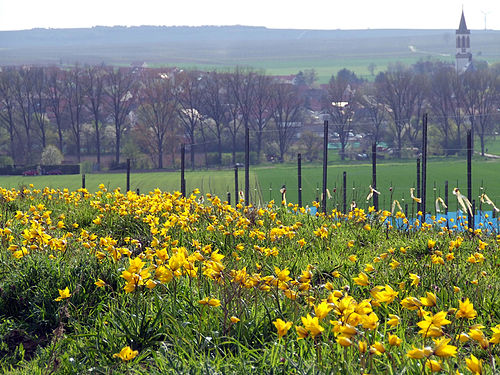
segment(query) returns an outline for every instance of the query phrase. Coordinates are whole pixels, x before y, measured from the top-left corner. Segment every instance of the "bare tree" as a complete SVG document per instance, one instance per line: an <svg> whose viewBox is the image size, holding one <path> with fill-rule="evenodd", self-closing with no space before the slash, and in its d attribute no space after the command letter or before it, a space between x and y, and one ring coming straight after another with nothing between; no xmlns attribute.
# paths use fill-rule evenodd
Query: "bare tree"
<svg viewBox="0 0 500 375"><path fill-rule="evenodd" d="M100 132L102 124L104 97L104 85L108 71L102 66L93 66L91 67L86 67L84 71L83 78L84 92L87 99L85 102L85 106L92 116L94 124L95 136L95 142L97 157L97 169L100 169L101 163L101 136Z"/></svg>
<svg viewBox="0 0 500 375"><path fill-rule="evenodd" d="M260 157L262 149L262 145L263 133L272 117L271 103L272 99L271 94L271 77L263 74L258 74L255 79L255 93L253 103L251 110L250 125L255 132L256 136L257 146L256 153L257 151L257 160L260 160Z"/></svg>
<svg viewBox="0 0 500 375"><path fill-rule="evenodd" d="M120 159L121 136L124 130L127 119L135 103L138 85L137 79L133 72L128 67L109 70L105 80L105 101L108 111L113 119L115 134L115 163L119 165Z"/></svg>
<svg viewBox="0 0 500 375"><path fill-rule="evenodd" d="M81 142L83 119L84 101L83 72L80 67L76 66L65 74L64 97L67 103L66 110L68 120L69 118L70 129L75 142L75 148L78 163L81 163Z"/></svg>
<svg viewBox="0 0 500 375"><path fill-rule="evenodd" d="M217 140L217 151L218 153L217 162L220 166L222 163L222 138L224 126L226 118L226 110L225 105L227 94L227 90L222 81L222 75L214 71L204 76L205 84L202 93L202 109L203 115L213 121L212 125L207 128L213 133Z"/></svg>
<svg viewBox="0 0 500 375"><path fill-rule="evenodd" d="M442 66L433 72L431 77L430 94L430 104L433 111L437 116L437 126L443 137L441 144L444 150L445 155L449 155L453 153L450 149L451 128L450 117L453 117L452 113L454 112L453 103L453 79L456 73L452 66Z"/></svg>
<svg viewBox="0 0 500 375"><path fill-rule="evenodd" d="M345 160L345 152L349 137L349 134L352 130L352 121L355 113L358 108L357 88L350 85L355 85L354 81L350 83L346 76L338 74L337 77L333 76L331 77L323 106L323 110L328 113L331 120L331 129L338 134L341 147L339 153L341 160Z"/></svg>
<svg viewBox="0 0 500 375"><path fill-rule="evenodd" d="M190 143L190 152L191 168L194 169L195 164L195 132L201 122L202 118L198 110L202 105L202 96L200 86L201 77L199 73L193 71L191 72L182 72L176 77L177 87L176 94L178 106L179 117L184 128L184 131Z"/></svg>
<svg viewBox="0 0 500 375"><path fill-rule="evenodd" d="M421 129L423 129L423 115L428 109L429 105L428 100L430 87L429 89L430 84L427 73L417 73L413 75L411 89L408 98L408 105L406 106L407 132L410 143L413 147L421 147L419 136Z"/></svg>
<svg viewBox="0 0 500 375"><path fill-rule="evenodd" d="M63 147L63 116L64 106L62 98L63 96L63 92L64 80L63 82L64 72L57 68L53 67L48 69L47 76L46 95L48 102L48 107L54 116L57 128L58 140L58 145L61 152L64 152Z"/></svg>
<svg viewBox="0 0 500 375"><path fill-rule="evenodd" d="M229 81L229 93L234 96L239 107L239 112L244 128L247 128L249 125L255 98L256 83L257 79L257 74L251 70L245 69L238 66L230 76L231 78Z"/></svg>
<svg viewBox="0 0 500 375"><path fill-rule="evenodd" d="M9 135L10 153L12 160L15 161L17 156L15 144L15 137L16 133L15 118L14 81L14 77L16 73L12 67L8 69L4 68L0 72L0 122L6 129Z"/></svg>
<svg viewBox="0 0 500 375"><path fill-rule="evenodd" d="M396 156L401 159L401 152L403 144L403 139L404 131L410 119L409 114L411 114L413 105L412 94L413 73L407 68L398 65L386 72L379 73L376 78L375 82L377 95L379 101L387 105L389 114L393 121L393 130L396 140Z"/></svg>
<svg viewBox="0 0 500 375"><path fill-rule="evenodd" d="M462 130L463 126L465 126L467 114L464 108L465 94L463 82L463 75L455 72L453 76L452 83L452 94L450 103L452 108L451 113L452 118L456 126L456 138L455 143L457 151L461 149L462 145Z"/></svg>
<svg viewBox="0 0 500 375"><path fill-rule="evenodd" d="M24 128L24 132L26 149L24 151L24 161L28 164L34 162L33 135L33 93L34 87L32 70L28 67L16 71L14 78L14 94L16 102L16 106L22 123Z"/></svg>
<svg viewBox="0 0 500 375"><path fill-rule="evenodd" d="M465 72L463 81L464 85L464 100L465 110L470 119L472 132L478 134L480 138L481 148L481 156L485 154L485 137L488 129L491 125L492 116L498 105L496 101L500 86L499 76L486 67L475 71L471 71Z"/></svg>
<svg viewBox="0 0 500 375"><path fill-rule="evenodd" d="M144 136L150 139L150 147L157 158L157 165L159 169L163 168L163 156L167 138L174 138L176 134L176 122L178 118L176 110L176 99L172 79L165 74L153 71L145 75L143 82L144 86L141 91L142 104L138 108L137 116Z"/></svg>
<svg viewBox="0 0 500 375"><path fill-rule="evenodd" d="M32 68L33 80L33 115L36 123L40 131L40 137L43 150L46 146L46 141L47 125L50 123L47 121L46 108L46 103L47 103L45 94L46 92L46 73L44 67L39 67L35 68Z"/></svg>
<svg viewBox="0 0 500 375"><path fill-rule="evenodd" d="M367 84L359 94L358 97L360 109L354 118L362 122L367 120L365 128L367 132L371 137L373 143L379 143L381 139L383 125L387 119L388 112L385 104L379 102L375 95L373 85L369 85Z"/></svg>
<svg viewBox="0 0 500 375"><path fill-rule="evenodd" d="M284 156L293 142L297 132L297 130L301 120L302 108L302 102L298 94L298 91L296 87L290 84L278 83L274 83L272 87L272 108L274 124L276 128L280 155L279 158L280 162L284 162Z"/></svg>
<svg viewBox="0 0 500 375"><path fill-rule="evenodd" d="M227 129L231 136L232 152L232 163L236 164L236 154L238 135L241 134L241 128L243 127L244 123L240 105L238 98L238 91L242 83L240 81L242 77L234 74L226 74L224 77L224 83L227 91L226 102L225 101L227 120L225 124Z"/></svg>

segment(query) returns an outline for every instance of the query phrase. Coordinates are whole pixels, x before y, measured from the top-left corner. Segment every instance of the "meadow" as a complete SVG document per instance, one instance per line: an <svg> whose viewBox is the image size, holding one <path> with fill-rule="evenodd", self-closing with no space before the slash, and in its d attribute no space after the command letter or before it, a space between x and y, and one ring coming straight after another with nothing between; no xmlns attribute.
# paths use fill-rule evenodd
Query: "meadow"
<svg viewBox="0 0 500 375"><path fill-rule="evenodd" d="M416 205L410 196L410 187L416 188L416 161L408 161L380 160L377 167L377 189L380 193L379 198L380 208L390 210L393 201L398 200L403 207L408 203L408 212L416 215ZM298 203L297 180L297 167L295 163L250 166L250 201L257 205L265 205L269 200L281 201L280 189L284 184L287 189L287 201L294 203ZM359 162L343 164L337 161L328 165L328 189L332 197L328 201L328 208L342 209L343 201L342 195L343 171L347 171L347 205L354 201L358 206L366 209L370 203L366 201L371 181L371 162ZM427 206L430 213L435 213L435 202L438 197L445 198L444 185L447 179L449 186L449 208L454 211L458 210L457 199L452 194L453 188L458 187L463 194L467 194L466 161L462 158L451 157L445 158L434 157L430 159L428 166L428 178ZM186 170L187 192L197 188L203 193L215 194L226 200L229 191L234 203L234 170ZM488 159L477 157L473 159L473 198L480 209L479 195L486 193L494 203L500 199L500 185L491 182L496 180L497 172L500 168L500 159ZM82 186L81 175L54 176L0 176L0 186L7 188L17 188L31 184L38 188L46 187L75 190ZM180 190L180 172L170 172L136 173L132 170L130 184L132 191L146 192L158 188L163 191L173 191ZM322 167L319 163L303 163L302 174L303 204L311 206L313 201L321 197L322 185ZM86 187L91 191L95 191L102 182L110 190L120 187L123 191L126 186L126 174L122 173L99 173L86 175ZM244 170L239 170L239 189L244 191ZM493 142L490 147L495 147Z"/></svg>
<svg viewBox="0 0 500 375"><path fill-rule="evenodd" d="M99 64L103 62L108 65L128 66L132 63L145 62L150 67L174 66L185 69L216 70L232 70L236 66L252 67L272 75L291 75L307 69L316 69L319 84L328 83L330 78L343 68L349 69L361 77L370 80L374 78L367 66L374 64L374 74L387 69L389 65L398 62L411 65L421 60L436 60L453 62L455 51L455 30L283 30L236 26L223 28L211 27L186 28L153 28L145 27L59 30L55 29L8 32L0 32L3 37L0 47L0 65L41 64L71 66L77 61L83 64ZM473 30L472 35L474 58L491 64L500 61L499 31Z"/></svg>
<svg viewBox="0 0 500 375"><path fill-rule="evenodd" d="M469 230L463 218L447 226L443 219L430 224L413 223L403 231L391 227L394 217L406 222L404 213L355 209L345 215L334 210L325 215L312 216L296 205L271 202L260 208L227 205L213 195L201 195L196 189L186 197L157 190L140 195L109 190L102 184L95 192L45 188L0 189L1 228L0 233L0 371L11 374L156 374L179 373L388 374L495 374L500 357L499 246L500 238L484 230Z"/></svg>

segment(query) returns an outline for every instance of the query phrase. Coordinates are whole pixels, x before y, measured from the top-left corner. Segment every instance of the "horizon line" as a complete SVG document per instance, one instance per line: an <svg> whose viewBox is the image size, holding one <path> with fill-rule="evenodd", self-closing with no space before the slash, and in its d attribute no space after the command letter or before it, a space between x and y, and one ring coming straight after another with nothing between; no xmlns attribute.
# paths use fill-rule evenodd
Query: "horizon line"
<svg viewBox="0 0 500 375"><path fill-rule="evenodd" d="M270 30L311 31L394 31L401 30L424 31L454 31L457 29L451 28L403 28L399 27L377 28L362 28L344 29L338 28L334 29L294 28L272 27L257 25L246 25L238 24L216 25L212 24L200 25L162 25L144 24L142 25L97 25L82 27L35 27L28 29L0 29L0 32L10 32L31 31L46 30L44 31L59 30L81 30L99 28L126 28L128 29L144 27L173 28L197 28L212 27L216 28L235 27L256 28ZM500 31L497 29L469 29L472 31L483 31Z"/></svg>

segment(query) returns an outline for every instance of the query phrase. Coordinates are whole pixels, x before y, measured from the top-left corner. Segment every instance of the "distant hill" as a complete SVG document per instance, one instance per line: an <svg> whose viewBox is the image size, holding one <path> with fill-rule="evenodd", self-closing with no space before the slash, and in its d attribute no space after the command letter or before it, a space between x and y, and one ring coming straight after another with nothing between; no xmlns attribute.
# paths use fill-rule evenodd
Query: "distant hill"
<svg viewBox="0 0 500 375"><path fill-rule="evenodd" d="M422 59L437 59L453 61L455 51L455 30L299 30L241 26L165 27L148 26L130 27L115 26L111 27L96 27L84 29L37 29L18 31L0 31L0 65L37 64L54 64L63 65L104 63L110 65L127 65L144 62L151 66L165 66L198 67L205 69L228 68L238 65L250 66L274 74L291 74L301 70L315 68L323 82L341 68L346 67L361 75L369 75L367 66L371 63L376 65L375 71L385 69L390 62L400 61L406 63L412 63ZM493 62L500 61L500 31L473 31L470 38L474 57Z"/></svg>

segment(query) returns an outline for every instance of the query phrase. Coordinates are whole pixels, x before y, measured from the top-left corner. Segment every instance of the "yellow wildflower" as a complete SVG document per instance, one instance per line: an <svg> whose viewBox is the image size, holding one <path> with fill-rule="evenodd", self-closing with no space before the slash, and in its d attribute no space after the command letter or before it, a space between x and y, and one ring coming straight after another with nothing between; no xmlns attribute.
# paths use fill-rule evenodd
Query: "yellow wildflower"
<svg viewBox="0 0 500 375"><path fill-rule="evenodd" d="M473 305L469 300L468 297L464 302L460 301L459 302L459 308L456 314L457 319L458 318L462 318L473 319L477 316L477 312L474 310Z"/></svg>
<svg viewBox="0 0 500 375"><path fill-rule="evenodd" d="M319 323L318 317L311 317L308 313L306 317L301 317L302 322L307 331L310 333L313 338L320 334L324 329Z"/></svg>
<svg viewBox="0 0 500 375"><path fill-rule="evenodd" d="M363 286L367 286L369 283L367 274L363 273L365 272L360 272L358 276L358 277L353 278L354 283L357 285Z"/></svg>
<svg viewBox="0 0 500 375"><path fill-rule="evenodd" d="M472 354L471 353L471 357L465 359L466 361L467 368L475 375L481 375L482 373L482 360L481 360L477 358Z"/></svg>
<svg viewBox="0 0 500 375"><path fill-rule="evenodd" d="M378 355L382 355L386 350L383 344L378 341L376 341L370 348L370 353L372 353Z"/></svg>
<svg viewBox="0 0 500 375"><path fill-rule="evenodd" d="M412 279L412 281L411 285L414 286L418 286L420 282L420 277L418 275L411 273L409 274L411 281Z"/></svg>
<svg viewBox="0 0 500 375"><path fill-rule="evenodd" d="M391 346L399 346L401 344L402 340L397 336L389 333L388 339Z"/></svg>
<svg viewBox="0 0 500 375"><path fill-rule="evenodd" d="M324 319L333 308L333 305L325 301L324 301L319 304L320 305L314 306L314 310L315 314L318 318L320 320Z"/></svg>
<svg viewBox="0 0 500 375"><path fill-rule="evenodd" d="M359 341L358 343L358 347L361 354L362 352L362 354L366 352L367 348L367 342L365 341Z"/></svg>
<svg viewBox="0 0 500 375"><path fill-rule="evenodd" d="M341 335L336 338L337 343L344 347L348 347L352 345L352 342L349 337Z"/></svg>
<svg viewBox="0 0 500 375"><path fill-rule="evenodd" d="M64 289L58 289L59 293L59 297L56 298L55 301L60 301L67 298L71 297L71 293L69 292L69 288L67 287Z"/></svg>
<svg viewBox="0 0 500 375"><path fill-rule="evenodd" d="M213 307L218 307L221 305L220 300L216 299L208 298L210 297L206 297L198 302L202 305L207 305Z"/></svg>
<svg viewBox="0 0 500 375"><path fill-rule="evenodd" d="M441 361L438 361L430 359L426 361L425 366L431 370L433 372L439 372L442 370Z"/></svg>
<svg viewBox="0 0 500 375"><path fill-rule="evenodd" d="M279 318L277 320L273 322L273 323L277 330L278 336L280 339L285 335L286 335L288 331L291 327L292 326L292 322L290 321L286 322Z"/></svg>
<svg viewBox="0 0 500 375"><path fill-rule="evenodd" d="M493 344L498 344L500 341L500 324L495 327L492 327L491 329L493 333L492 338L488 341Z"/></svg>
<svg viewBox="0 0 500 375"><path fill-rule="evenodd" d="M435 306L437 298L435 294L428 292L426 292L426 297L421 297L420 300L422 304L423 305L429 307Z"/></svg>
<svg viewBox="0 0 500 375"><path fill-rule="evenodd" d="M122 348L120 352L113 355L113 357L117 357L123 360L124 361L129 361L133 359L138 355L138 351L136 349L135 351L130 348L130 346L125 346L127 347Z"/></svg>
<svg viewBox="0 0 500 375"><path fill-rule="evenodd" d="M435 346L434 350L434 354L440 357L444 358L451 357L455 357L457 352L457 347L452 345L448 345L448 343L452 340L447 338L442 338L440 339L434 340Z"/></svg>
<svg viewBox="0 0 500 375"><path fill-rule="evenodd" d="M398 326L397 325L399 324L400 320L398 316L393 314L389 314L389 318L391 318L386 323L392 327Z"/></svg>
<svg viewBox="0 0 500 375"><path fill-rule="evenodd" d="M103 280L99 278L94 284L98 287L104 287L106 284Z"/></svg>

